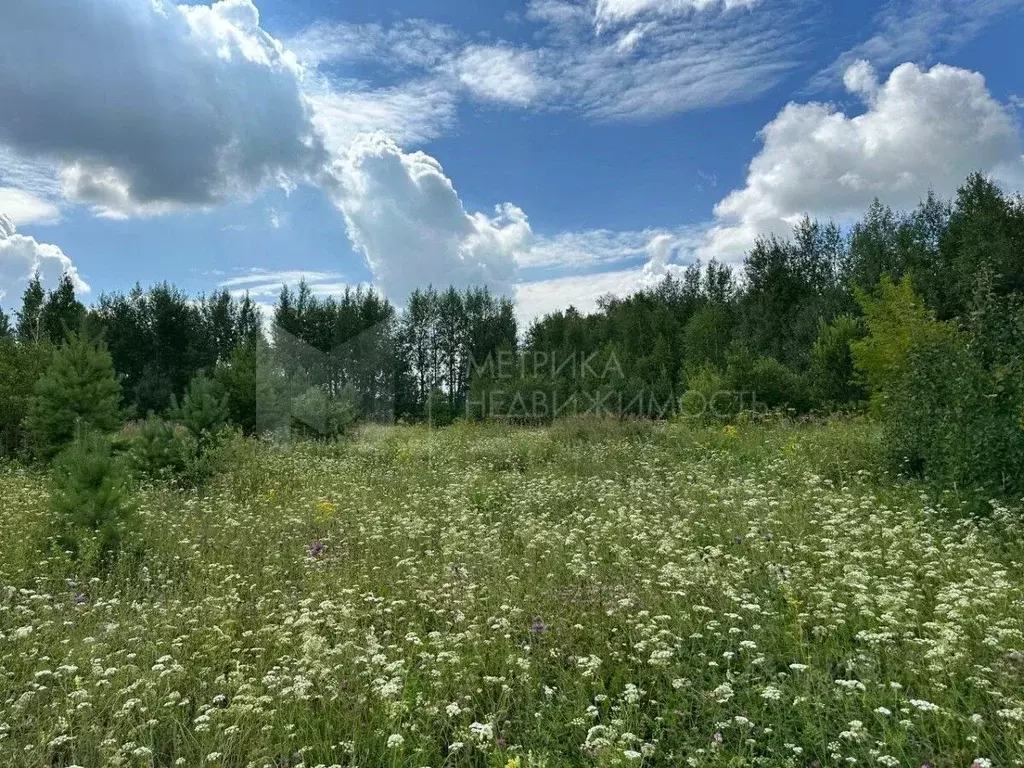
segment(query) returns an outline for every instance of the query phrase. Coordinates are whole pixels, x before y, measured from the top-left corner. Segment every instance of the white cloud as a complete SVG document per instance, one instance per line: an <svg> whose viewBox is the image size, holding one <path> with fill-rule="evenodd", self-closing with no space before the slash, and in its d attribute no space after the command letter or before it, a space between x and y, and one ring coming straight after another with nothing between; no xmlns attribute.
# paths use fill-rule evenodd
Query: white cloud
<svg viewBox="0 0 1024 768"><path fill-rule="evenodd" d="M294 288L303 282L310 286L311 291L318 296L336 295L348 288L354 288L358 285L347 282L341 273L332 271L299 270L270 271L262 269L253 269L249 273L225 279L218 283L219 287L229 291L232 295L239 297L247 294L254 299L276 299L285 285ZM267 305L273 306L272 302Z"/></svg>
<svg viewBox="0 0 1024 768"><path fill-rule="evenodd" d="M132 215L161 212L180 205L204 206L257 190L267 183L308 178L322 167L325 157L314 131L300 85L302 71L295 58L259 26L259 15L251 0L224 0L208 5L174 5L168 0L92 0L86 3L58 4L36 0L7 0L0 29L0 142L18 157L62 164L65 195L95 204L103 215Z"/></svg>
<svg viewBox="0 0 1024 768"><path fill-rule="evenodd" d="M648 230L641 232L614 232L601 230L579 233L565 233L552 238L539 238L519 263L526 265L553 265L578 268L601 266L609 266L641 256L646 257L646 263L640 266L520 282L515 289L518 319L522 328L546 314L573 306L583 314L594 312L598 307L598 300L609 295L620 297L657 286L668 275L680 277L702 237L703 230L698 227L674 232Z"/></svg>
<svg viewBox="0 0 1024 768"><path fill-rule="evenodd" d="M547 86L536 72L536 53L529 51L520 51L507 46L494 46L472 45L463 51L456 65L459 81L479 98L489 101L525 106L535 101Z"/></svg>
<svg viewBox="0 0 1024 768"><path fill-rule="evenodd" d="M388 88L372 90L358 84L348 84L343 88L337 88L324 79L308 95L314 110L314 122L323 137L326 146L333 155L344 154L358 134L383 131L401 145L420 144L442 135L454 125L456 116L456 99L454 93L435 80L426 79Z"/></svg>
<svg viewBox="0 0 1024 768"><path fill-rule="evenodd" d="M760 133L765 146L750 164L745 187L731 193L715 207L718 223L711 231L701 255L737 260L759 234L787 231L804 213L843 220L858 216L877 197L893 207L913 207L930 190L950 196L969 173L980 170L1005 179L1024 179L1024 164L1016 125L1006 108L992 97L981 74L943 65L924 71L909 63L895 68L886 83L877 85L873 71L859 63L845 73L848 88L867 99L865 112L852 118L827 103L788 104Z"/></svg>
<svg viewBox="0 0 1024 768"><path fill-rule="evenodd" d="M726 12L738 3L637 1L598 7L596 11L617 20L651 16L654 20L600 25L584 22L578 8L549 0L531 5L530 18L541 23L548 45L538 51L537 70L540 76L562 87L551 90L548 101L553 107L573 109L600 120L624 121L653 119L685 111L743 102L774 87L796 62L801 43L799 32L804 21L790 8L767 9L751 15ZM670 10L694 10L697 6L709 12L674 17Z"/></svg>
<svg viewBox="0 0 1024 768"><path fill-rule="evenodd" d="M598 299L609 294L621 296L634 292L641 286L643 274L641 269L613 271L595 274L566 276L545 280L520 283L515 287L515 295L518 321L522 330L528 328L531 322L553 312L562 311L572 306L583 314L595 312L598 306Z"/></svg>
<svg viewBox="0 0 1024 768"><path fill-rule="evenodd" d="M399 69L409 67L430 68L446 61L457 42L457 34L447 26L422 19L402 20L388 28L379 24L317 23L303 30L286 41L286 47L297 55L302 62L313 68L325 63L364 61L378 61L387 67Z"/></svg>
<svg viewBox="0 0 1024 768"><path fill-rule="evenodd" d="M416 82L426 110L403 105L385 115L390 122L400 124L418 142L450 127L460 92L489 103L573 111L601 120L648 120L685 111L746 101L774 87L795 64L804 21L793 7L772 8L753 14L730 13L733 8L756 5L757 0L612 0L601 6L562 0L532 0L525 18L539 26L537 47L527 48L499 41L488 45L470 42L451 29L424 22L402 22L385 29L379 25L316 25L288 41L302 61L312 69L333 61L368 61L391 73L413 70L412 78L383 92L357 86L359 103L351 110L352 87L339 83L311 89L320 115L332 100L340 102L333 115L354 115L340 122L361 124L355 133L370 128L391 129L387 124L369 125L375 100L384 97L390 105L404 101L405 88ZM595 12L616 20L614 24L596 24ZM354 129L344 129L345 139L350 139Z"/></svg>
<svg viewBox="0 0 1024 768"><path fill-rule="evenodd" d="M393 299L401 302L413 288L427 284L464 286L485 284L498 293L509 294L516 270L515 254L528 245L533 236L524 212L509 203L497 207L494 216L468 212L437 160L421 152L406 154L391 139L380 133L360 136L335 167L336 178L335 201L345 217L351 242L365 257L382 290Z"/></svg>
<svg viewBox="0 0 1024 768"><path fill-rule="evenodd" d="M675 230L652 229L635 231L593 230L560 233L553 236L536 236L530 246L517 254L517 262L521 268L593 268L599 266L608 266L625 261L651 258L655 251L663 256L666 264L669 260L686 261L700 243L705 227L696 227Z"/></svg>
<svg viewBox="0 0 1024 768"><path fill-rule="evenodd" d="M89 292L89 287L80 277L73 263L57 245L39 243L32 237L19 234L10 218L0 213L0 305L12 306L20 299L20 295L33 275L38 272L44 287L54 288L62 275L66 273L72 277L77 292Z"/></svg>
<svg viewBox="0 0 1024 768"><path fill-rule="evenodd" d="M930 63L936 55L944 55L953 52L976 37L986 27L1004 14L1024 6L1024 0L897 0L885 4L875 19L876 33L841 54L830 66L818 73L812 81L811 89L821 89L842 78L852 64L859 60L870 61L874 66L887 68L900 62Z"/></svg>
<svg viewBox="0 0 1024 768"><path fill-rule="evenodd" d="M51 223L59 219L60 215L59 208L53 203L36 196L19 188L5 187L0 187L0 215L6 215L14 224L21 225L31 223Z"/></svg>
<svg viewBox="0 0 1024 768"><path fill-rule="evenodd" d="M685 267L668 261L675 247L671 235L659 235L650 241L646 249L650 259L643 267L564 276L542 280L522 282L514 286L518 321L522 329L528 328L531 323L547 314L567 309L570 305L584 315L598 310L599 299L608 296L624 297L642 290L653 288L669 274L679 276Z"/></svg>
<svg viewBox="0 0 1024 768"><path fill-rule="evenodd" d="M645 14L668 16L697 11L698 12L721 7L728 11L737 8L749 8L758 4L762 0L597 0L595 11L595 18L598 24L620 23Z"/></svg>

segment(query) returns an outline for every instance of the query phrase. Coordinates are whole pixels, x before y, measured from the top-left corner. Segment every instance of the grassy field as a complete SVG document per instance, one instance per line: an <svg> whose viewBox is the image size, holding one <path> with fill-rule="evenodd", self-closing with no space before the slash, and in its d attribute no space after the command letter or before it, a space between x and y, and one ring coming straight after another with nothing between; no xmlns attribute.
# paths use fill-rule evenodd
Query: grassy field
<svg viewBox="0 0 1024 768"><path fill-rule="evenodd" d="M356 441L335 447L236 445L232 471L200 492L144 488L135 497L147 554L143 569L78 584L39 539L48 517L46 479L30 470L0 467L0 766L433 766L936 766L1024 766L1024 600L1020 516L997 505L985 519L968 519L914 485L886 479L875 468L879 437L868 423L725 428L561 426L545 431L458 427L441 432L409 427L369 429Z"/></svg>

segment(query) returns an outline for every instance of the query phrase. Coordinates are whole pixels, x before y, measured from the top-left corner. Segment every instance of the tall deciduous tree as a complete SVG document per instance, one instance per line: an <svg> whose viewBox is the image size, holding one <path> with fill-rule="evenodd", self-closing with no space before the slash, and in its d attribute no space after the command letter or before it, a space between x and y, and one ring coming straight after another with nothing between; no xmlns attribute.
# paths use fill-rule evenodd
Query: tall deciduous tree
<svg viewBox="0 0 1024 768"><path fill-rule="evenodd" d="M42 310L45 299L45 295L38 272L30 280L23 294L21 308L17 314L17 338L24 342L38 342L42 336Z"/></svg>
<svg viewBox="0 0 1024 768"><path fill-rule="evenodd" d="M76 298L74 283L70 275L65 273L61 278L56 288L48 294L40 314L41 335L52 343L60 344L72 333L80 331L86 315L85 307Z"/></svg>

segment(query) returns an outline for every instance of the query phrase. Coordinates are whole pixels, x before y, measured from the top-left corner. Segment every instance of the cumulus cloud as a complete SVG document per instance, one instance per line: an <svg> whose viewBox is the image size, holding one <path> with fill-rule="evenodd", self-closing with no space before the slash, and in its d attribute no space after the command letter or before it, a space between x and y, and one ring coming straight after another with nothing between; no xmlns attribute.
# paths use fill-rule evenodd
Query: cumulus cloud
<svg viewBox="0 0 1024 768"><path fill-rule="evenodd" d="M20 298L20 294L33 275L38 273L44 287L53 288L64 274L70 275L78 292L89 292L89 286L81 279L75 266L57 245L39 243L32 237L19 234L12 220L6 215L0 213L0 305L11 306Z"/></svg>
<svg viewBox="0 0 1024 768"><path fill-rule="evenodd" d="M516 270L516 253L528 245L533 236L525 214L511 203L498 206L493 215L468 212L438 161L422 152L405 153L386 135L379 133L357 137L350 149L335 165L335 202L344 215L353 246L364 255L381 288L390 297L401 302L413 288L427 284L464 286L485 284L498 293L510 294Z"/></svg>
<svg viewBox="0 0 1024 768"><path fill-rule="evenodd" d="M260 28L258 11L251 0L222 0L211 5L175 5L168 0L129 2L122 0L58 3L53 0L7 0L0 35L0 142L21 157L54 161L63 166L62 184L67 197L95 204L104 215L158 213L181 205L204 206L255 190L270 182L308 178L323 166L325 155L312 125L310 109L301 91L302 68L280 43Z"/></svg>
<svg viewBox="0 0 1024 768"><path fill-rule="evenodd" d="M871 68L858 62L845 72L846 88L865 99L865 112L851 117L827 103L790 103L761 132L763 147L750 164L745 187L732 192L714 208L719 223L712 229L701 255L729 259L739 259L758 234L785 232L805 213L842 220L859 215L876 197L895 207L912 207L930 190L950 196L969 173L979 170L1007 179L1024 179L1024 164L1016 124L1005 106L992 97L981 74L940 64L925 72L909 62L896 68L882 85Z"/></svg>

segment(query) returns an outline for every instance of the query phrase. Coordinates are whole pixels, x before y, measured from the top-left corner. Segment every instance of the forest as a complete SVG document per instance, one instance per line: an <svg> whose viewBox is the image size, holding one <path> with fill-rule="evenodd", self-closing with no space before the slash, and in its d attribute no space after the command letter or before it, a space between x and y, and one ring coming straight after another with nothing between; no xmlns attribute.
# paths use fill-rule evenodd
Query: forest
<svg viewBox="0 0 1024 768"><path fill-rule="evenodd" d="M354 289L337 296L316 296L306 284L283 288L270 316L250 298L222 291L194 298L167 284L104 295L88 308L77 298L69 277L47 293L36 278L29 284L13 317L0 316L0 454L51 457L73 438L74 424L181 421L183 409L210 400L224 411L223 420L248 435L281 433L335 439L355 423L399 421L445 425L460 417L534 424L578 414L623 418L735 420L770 413L812 417L833 413L867 413L883 423L893 468L966 489L1005 495L1024 490L1024 206L981 175L972 175L951 202L930 195L913 211L894 211L877 202L850 228L804 219L787 238L760 238L737 269L714 261L681 268L654 287L627 297L605 297L594 314L583 315L571 307L518 329L513 302L481 288L416 290L400 309L372 290ZM110 412L95 420L88 404L73 402L109 372L113 379Z"/></svg>

